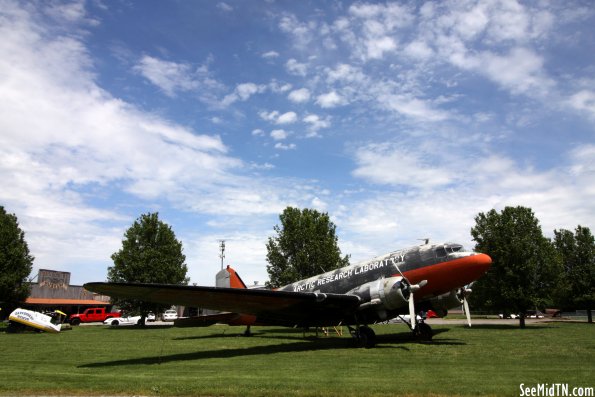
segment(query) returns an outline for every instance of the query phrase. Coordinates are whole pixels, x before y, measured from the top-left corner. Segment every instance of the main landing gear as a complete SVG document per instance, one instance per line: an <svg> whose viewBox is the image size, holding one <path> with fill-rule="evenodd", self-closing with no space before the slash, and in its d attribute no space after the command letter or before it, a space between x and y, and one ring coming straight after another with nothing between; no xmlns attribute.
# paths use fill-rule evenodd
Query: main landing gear
<svg viewBox="0 0 595 397"><path fill-rule="evenodd" d="M359 326L359 325L354 328L350 326L349 327L350 334L355 338L358 347L371 348L375 346L376 342L376 336L374 330L367 326Z"/></svg>

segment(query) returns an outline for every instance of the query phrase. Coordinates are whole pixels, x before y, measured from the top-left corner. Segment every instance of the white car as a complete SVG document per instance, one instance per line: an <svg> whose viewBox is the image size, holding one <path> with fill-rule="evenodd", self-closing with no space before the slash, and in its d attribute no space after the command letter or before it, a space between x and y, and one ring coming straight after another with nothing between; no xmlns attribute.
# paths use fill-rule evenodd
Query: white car
<svg viewBox="0 0 595 397"><path fill-rule="evenodd" d="M106 325L116 326L127 325L140 325L141 316L126 316L124 317L112 318L106 319L103 323Z"/></svg>
<svg viewBox="0 0 595 397"><path fill-rule="evenodd" d="M536 319L540 319L544 318L544 314L540 311L530 310L526 312L526 318Z"/></svg>
<svg viewBox="0 0 595 397"><path fill-rule="evenodd" d="M163 321L173 321L177 319L178 317L176 310L170 309L171 310L167 310L164 312L162 317Z"/></svg>
<svg viewBox="0 0 595 397"><path fill-rule="evenodd" d="M156 317L154 313L153 312L149 312L147 315L146 321L154 322L156 319Z"/></svg>
<svg viewBox="0 0 595 397"><path fill-rule="evenodd" d="M519 316L516 314L512 313L510 314L500 314L498 315L500 319L517 319Z"/></svg>

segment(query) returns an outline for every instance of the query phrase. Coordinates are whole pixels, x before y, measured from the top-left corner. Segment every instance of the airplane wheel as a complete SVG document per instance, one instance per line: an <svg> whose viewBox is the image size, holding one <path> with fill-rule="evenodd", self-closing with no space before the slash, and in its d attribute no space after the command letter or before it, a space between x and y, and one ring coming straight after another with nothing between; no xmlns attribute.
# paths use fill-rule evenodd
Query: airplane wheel
<svg viewBox="0 0 595 397"><path fill-rule="evenodd" d="M424 323L419 323L415 330L415 335L418 340L425 341L431 341L433 336L433 332L431 328L428 324Z"/></svg>
<svg viewBox="0 0 595 397"><path fill-rule="evenodd" d="M373 330L367 326L361 326L357 335L358 342L360 347L369 348L374 347L376 342L376 338L375 334Z"/></svg>

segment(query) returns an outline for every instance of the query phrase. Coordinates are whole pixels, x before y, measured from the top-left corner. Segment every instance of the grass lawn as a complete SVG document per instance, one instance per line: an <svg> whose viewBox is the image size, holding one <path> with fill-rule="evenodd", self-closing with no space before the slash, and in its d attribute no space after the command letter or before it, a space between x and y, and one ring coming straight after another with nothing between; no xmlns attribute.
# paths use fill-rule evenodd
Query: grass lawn
<svg viewBox="0 0 595 397"><path fill-rule="evenodd" d="M524 331L510 325L480 325L467 329L460 325L433 326L436 333L433 343L416 343L403 325L375 325L378 346L373 349L354 348L350 336L315 337L297 330L271 327L253 327L254 337L241 337L242 327L214 326L208 328L128 327L84 326L58 334L35 333L17 334L0 333L2 360L0 367L0 394L9 395L120 395L271 396L307 396L472 395L520 395L519 385L535 386L539 383L566 383L570 386L595 387L595 328L591 323L557 323L530 324Z"/></svg>

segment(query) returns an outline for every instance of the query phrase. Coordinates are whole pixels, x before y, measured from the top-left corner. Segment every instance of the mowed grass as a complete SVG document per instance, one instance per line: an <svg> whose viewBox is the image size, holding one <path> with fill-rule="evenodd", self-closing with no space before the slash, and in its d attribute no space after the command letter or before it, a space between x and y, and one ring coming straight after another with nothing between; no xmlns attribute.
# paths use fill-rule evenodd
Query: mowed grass
<svg viewBox="0 0 595 397"><path fill-rule="evenodd" d="M254 337L240 337L243 327L213 326L208 328L132 327L81 326L59 334L34 333L18 334L0 333L2 360L0 367L0 395L133 395L254 396L337 396L448 395L520 395L519 385L535 386L539 383L566 383L570 386L595 386L595 325L583 323L539 323L522 330L512 325L479 325L469 329L459 325L433 326L436 334L432 343L417 343L403 325L376 325L378 347L371 349L355 348L345 327L345 336L316 337L308 332L305 339L302 331L276 327L253 327Z"/></svg>

